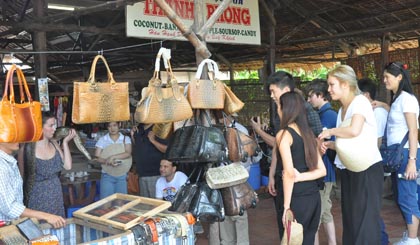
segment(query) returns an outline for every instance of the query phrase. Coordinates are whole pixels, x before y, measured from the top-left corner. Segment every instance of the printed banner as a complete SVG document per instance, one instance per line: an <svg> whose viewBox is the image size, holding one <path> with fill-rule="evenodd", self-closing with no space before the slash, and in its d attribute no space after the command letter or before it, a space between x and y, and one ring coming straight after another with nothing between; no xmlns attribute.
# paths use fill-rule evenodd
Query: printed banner
<svg viewBox="0 0 420 245"><path fill-rule="evenodd" d="M258 4L258 0L233 0L232 2L215 23L209 30L206 37L206 42L213 43L220 43L243 44L260 45L260 28ZM178 29L166 16L162 9L152 0L144 0L146 1L137 3L131 6L127 6L126 13L126 31L128 37L135 37L151 39L159 39L163 40L167 39L185 41L187 40ZM194 20L194 0L165 0L183 21L184 25L191 26ZM219 4L223 0L204 0L208 19L217 8Z"/></svg>
<svg viewBox="0 0 420 245"><path fill-rule="evenodd" d="M43 111L50 111L49 97L48 84L48 79L46 78L39 78L38 81L39 99L40 97L41 109Z"/></svg>

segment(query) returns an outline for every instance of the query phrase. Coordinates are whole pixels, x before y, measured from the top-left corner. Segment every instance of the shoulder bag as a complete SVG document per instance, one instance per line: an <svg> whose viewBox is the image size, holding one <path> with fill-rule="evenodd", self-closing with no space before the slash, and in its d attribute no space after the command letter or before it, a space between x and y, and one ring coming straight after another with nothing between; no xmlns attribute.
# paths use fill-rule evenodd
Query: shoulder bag
<svg viewBox="0 0 420 245"><path fill-rule="evenodd" d="M188 89L188 99L193 109L223 109L225 101L225 88L223 84L219 79L219 71L218 66L216 62L210 59L204 59L199 65L196 72L195 81L190 82ZM209 72L210 79L201 79L201 77L205 64Z"/></svg>
<svg viewBox="0 0 420 245"><path fill-rule="evenodd" d="M356 172L360 172L365 170L374 164L374 163L379 162L378 158L379 156L376 132L368 131L364 124L362 131L358 136L350 138L345 138L337 137L335 142L337 155L345 167L351 171ZM341 127L348 127L351 123L351 117L342 122Z"/></svg>
<svg viewBox="0 0 420 245"><path fill-rule="evenodd" d="M0 105L0 142L12 143L34 142L40 140L42 137L42 121L41 106L40 102L33 100L23 73L20 68L13 64L7 74L6 79L3 96ZM20 103L15 103L15 98L13 84L13 75L16 70L19 85L20 95Z"/></svg>
<svg viewBox="0 0 420 245"><path fill-rule="evenodd" d="M127 121L130 119L129 106L129 97L128 82L116 82L105 59L102 55L97 55L92 62L89 79L85 82L74 82L73 95L72 120L75 124L98 123L102 123L116 121ZM100 58L103 62L107 71L108 81L104 83L97 82L95 77L96 65Z"/></svg>
<svg viewBox="0 0 420 245"><path fill-rule="evenodd" d="M156 58L155 69L153 77L151 78L147 87L143 88L141 95L141 100L138 102L134 117L137 122L146 124L157 123L163 123L179 121L193 117L192 109L187 99L184 95L184 88L179 85L172 71L170 63L170 50L165 48L161 48ZM160 57L163 56L164 64L166 68L168 76L168 82L165 88L163 84L159 78L160 62Z"/></svg>
<svg viewBox="0 0 420 245"><path fill-rule="evenodd" d="M407 130L407 132L400 143L395 144L388 146L387 145L387 125L386 125L384 134L380 148L380 152L383 160L382 161L384 169L384 172L390 173L395 172L399 169L402 163L404 157L403 154L403 148L406 143L408 140L408 136L409 132Z"/></svg>

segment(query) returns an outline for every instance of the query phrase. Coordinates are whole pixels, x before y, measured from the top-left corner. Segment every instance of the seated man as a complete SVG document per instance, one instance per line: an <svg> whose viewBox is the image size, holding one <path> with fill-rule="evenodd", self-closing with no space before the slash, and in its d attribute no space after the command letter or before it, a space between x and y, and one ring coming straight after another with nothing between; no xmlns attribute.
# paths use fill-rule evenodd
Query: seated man
<svg viewBox="0 0 420 245"><path fill-rule="evenodd" d="M0 220L8 222L20 218L28 217L29 218L34 218L48 222L55 228L59 228L65 226L65 219L59 216L26 208L23 204L23 181L19 171L16 159L12 156L19 150L19 143L0 143L0 216Z"/></svg>
<svg viewBox="0 0 420 245"><path fill-rule="evenodd" d="M155 197L158 199L161 199L172 202L174 199L176 194L182 185L187 181L188 177L183 173L175 170L178 168L176 164L164 159L162 159L160 163L160 173L161 177L157 180L156 185L156 193Z"/></svg>

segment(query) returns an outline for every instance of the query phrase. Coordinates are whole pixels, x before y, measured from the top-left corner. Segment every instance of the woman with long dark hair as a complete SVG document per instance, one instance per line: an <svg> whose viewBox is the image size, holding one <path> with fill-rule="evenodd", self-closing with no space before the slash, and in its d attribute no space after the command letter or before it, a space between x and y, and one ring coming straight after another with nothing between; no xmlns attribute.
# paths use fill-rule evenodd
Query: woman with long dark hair
<svg viewBox="0 0 420 245"><path fill-rule="evenodd" d="M285 226L285 213L287 209L291 209L294 213L297 221L302 224L304 233L303 244L314 244L315 234L318 228L321 209L321 203L319 191L318 179L326 175L326 170L320 154L317 149L317 144L315 136L309 126L303 97L299 94L295 92L288 92L280 96L279 102L277 108L281 120L280 129L276 136L276 144L278 148L277 154L277 158L279 162L278 166L283 172L282 181L277 183L280 197L279 205L283 205L283 211L282 222Z"/></svg>
<svg viewBox="0 0 420 245"><path fill-rule="evenodd" d="M402 164L398 170L397 173L405 177L401 178L396 178L396 174L393 175L393 183L396 183L395 193L397 196L397 202L406 222L408 233L405 233L401 241L395 244L420 244L417 235L420 215L420 211L417 202L417 185L416 181L417 174L417 170L420 166L419 159L417 161L419 144L418 143L418 128L419 106L418 101L414 94L410 80L410 76L406 65L399 62L392 62L385 67L384 74L384 82L386 89L391 92L391 102L389 107L385 102L374 101L374 106L381 106L390 111L387 122L387 146L400 143L408 131L408 141L404 146L404 158Z"/></svg>

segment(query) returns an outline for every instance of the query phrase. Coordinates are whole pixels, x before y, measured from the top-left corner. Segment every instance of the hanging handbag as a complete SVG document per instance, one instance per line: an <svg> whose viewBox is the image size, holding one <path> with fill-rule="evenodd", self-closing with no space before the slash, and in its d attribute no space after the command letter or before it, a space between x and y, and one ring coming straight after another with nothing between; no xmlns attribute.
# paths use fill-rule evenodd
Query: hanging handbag
<svg viewBox="0 0 420 245"><path fill-rule="evenodd" d="M303 226L295 220L294 214L293 213L291 209L287 209L286 212L286 223L283 236L281 241L281 245L301 245L303 242Z"/></svg>
<svg viewBox="0 0 420 245"><path fill-rule="evenodd" d="M225 93L225 88L222 83L219 79L219 71L217 63L210 59L204 59L199 65L196 72L195 81L190 82L188 89L188 99L193 109L224 109ZM201 77L205 64L209 72L210 79L201 79Z"/></svg>
<svg viewBox="0 0 420 245"><path fill-rule="evenodd" d="M129 104L129 97L128 82L116 82L105 59L102 55L97 55L92 62L89 79L85 82L74 82L73 95L72 120L75 124L96 123L126 121L130 119ZM97 82L95 77L96 65L99 59L101 59L106 67L107 73L108 81L104 83Z"/></svg>
<svg viewBox="0 0 420 245"><path fill-rule="evenodd" d="M188 179L184 185L182 185L176 194L171 206L168 210L173 211L179 213L183 213L188 212L189 209L192 201L197 192L198 188L198 184L197 184L200 179L202 171L202 167L200 166L196 166L190 175ZM199 167L200 170L198 174L194 183L191 182L191 179L194 174Z"/></svg>
<svg viewBox="0 0 420 245"><path fill-rule="evenodd" d="M184 126L176 130L170 140L165 154L167 160L178 163L209 162L222 162L227 159L227 153L226 142L222 132L219 128L213 127L208 127L198 124L197 118L195 118L196 125L188 126ZM210 126L211 123L206 113Z"/></svg>
<svg viewBox="0 0 420 245"><path fill-rule="evenodd" d="M225 123L228 116L224 115L225 133L225 138L227 142L228 152L228 157L230 161L236 162L240 161L244 162L247 161L247 158L255 155L259 148L257 141L237 128L236 128L234 119L230 118L231 123L229 126Z"/></svg>
<svg viewBox="0 0 420 245"><path fill-rule="evenodd" d="M135 120L140 123L148 124L155 123L164 123L184 120L189 118L193 115L191 107L184 95L184 88L179 85L172 71L170 63L170 49L161 48L156 58L155 69L153 77L150 79L148 87L143 88L141 95L141 99L138 103L135 113ZM162 81L159 79L160 61L160 56L163 56L164 63L168 76L168 81L166 87L163 87Z"/></svg>
<svg viewBox="0 0 420 245"><path fill-rule="evenodd" d="M23 73L20 68L16 67L16 65L12 65L6 76L4 91L0 106L0 142L6 143L10 143L34 142L40 140L42 137L42 121L41 106L40 102L33 100ZM13 80L13 75L16 70L19 85L20 95L20 103L15 103Z"/></svg>
<svg viewBox="0 0 420 245"><path fill-rule="evenodd" d="M224 188L220 189L221 192L226 215L231 216L240 215L241 217L244 213L244 211L250 208L255 208L257 204L258 200L258 196L248 182L243 183Z"/></svg>
<svg viewBox="0 0 420 245"><path fill-rule="evenodd" d="M198 189L192 201L190 206L190 210L189 210L198 221L209 222L220 222L224 220L225 214L222 197L220 191L216 189L211 189L205 182L201 182L196 185L198 185Z"/></svg>
<svg viewBox="0 0 420 245"><path fill-rule="evenodd" d="M231 163L233 164L224 165L217 167L209 168L206 173L206 181L210 188L215 189L219 189L243 183L249 178L249 174L247 170L241 164L237 163Z"/></svg>
<svg viewBox="0 0 420 245"><path fill-rule="evenodd" d="M222 84L224 85L225 95L224 106L223 110L226 114L230 115L239 111L243 108L245 104L240 100L226 84Z"/></svg>
<svg viewBox="0 0 420 245"><path fill-rule="evenodd" d="M406 144L408 140L408 136L409 132L407 130L407 132L400 143L395 144L388 146L387 145L387 126L386 124L385 129L384 135L382 138L382 142L379 150L380 150L381 155L383 160L382 160L384 171L384 172L389 173L396 172L400 167L402 163L404 157L403 152L403 148L405 144Z"/></svg>
<svg viewBox="0 0 420 245"><path fill-rule="evenodd" d="M155 134L158 137L162 139L166 139L170 137L173 134L174 124L171 122L167 123L162 123L154 124L152 128L152 130Z"/></svg>

